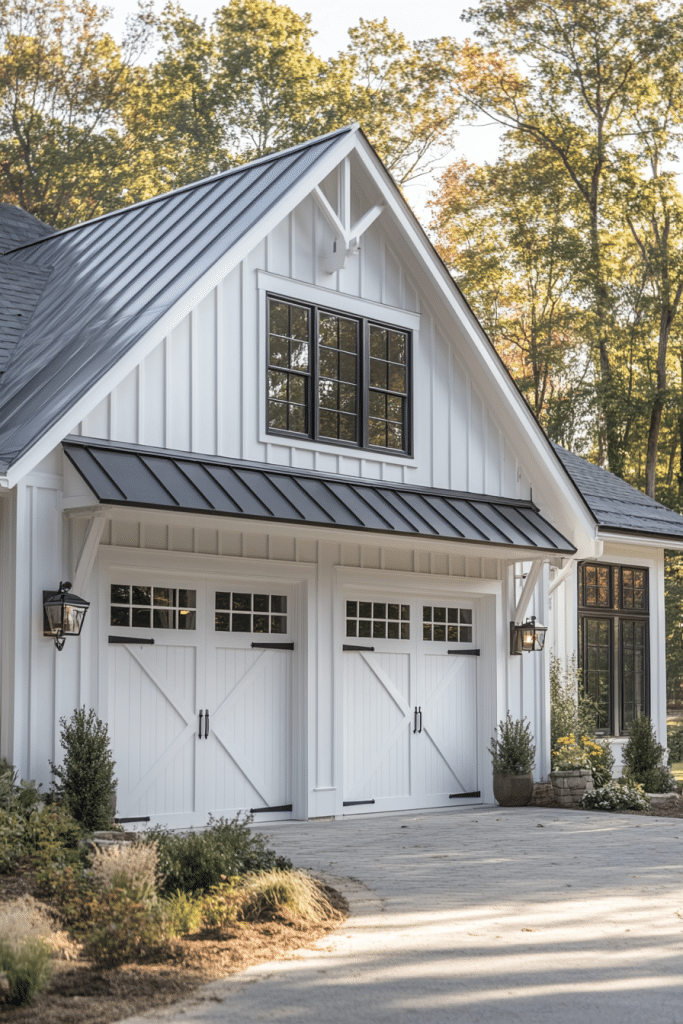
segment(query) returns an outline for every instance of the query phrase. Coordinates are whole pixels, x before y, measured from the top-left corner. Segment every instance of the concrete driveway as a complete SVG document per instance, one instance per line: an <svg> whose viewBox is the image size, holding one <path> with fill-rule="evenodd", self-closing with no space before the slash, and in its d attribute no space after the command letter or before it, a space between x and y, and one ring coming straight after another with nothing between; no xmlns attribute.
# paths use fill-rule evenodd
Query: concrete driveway
<svg viewBox="0 0 683 1024"><path fill-rule="evenodd" d="M186 1002L126 1022L182 1022L354 1024L514 1022L553 1024L683 1024L683 820L533 808L507 809L489 807L303 823L285 823L264 827L277 851L290 857L296 865L333 875L352 904L352 917L339 931L311 950L207 985Z"/></svg>

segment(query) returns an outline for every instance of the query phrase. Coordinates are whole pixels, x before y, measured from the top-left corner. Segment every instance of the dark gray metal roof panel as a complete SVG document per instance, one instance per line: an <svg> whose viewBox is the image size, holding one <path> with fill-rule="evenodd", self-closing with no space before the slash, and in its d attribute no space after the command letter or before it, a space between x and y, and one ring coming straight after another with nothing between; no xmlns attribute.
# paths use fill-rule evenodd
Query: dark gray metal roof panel
<svg viewBox="0 0 683 1024"><path fill-rule="evenodd" d="M45 285L51 271L49 267L39 267L13 262L11 258L0 256L0 373L4 372L12 356L20 338L27 328Z"/></svg>
<svg viewBox="0 0 683 1024"><path fill-rule="evenodd" d="M33 216L22 208L8 203L0 203L0 253L6 253L17 248L45 237L54 233L54 229Z"/></svg>
<svg viewBox="0 0 683 1024"><path fill-rule="evenodd" d="M28 273L53 268L27 327L17 341L0 384L0 471L5 470L105 374L188 289L243 237L342 136L353 130L352 126L271 157L266 158L50 236L13 252L7 259Z"/></svg>
<svg viewBox="0 0 683 1024"><path fill-rule="evenodd" d="M683 516L661 504L616 476L559 446L553 445L562 464L584 499L600 527L620 532L652 536L657 539L669 538L683 540Z"/></svg>
<svg viewBox="0 0 683 1024"><path fill-rule="evenodd" d="M69 436L63 443L64 451L99 500L104 503L224 515L233 517L459 541L510 546L556 553L573 553L576 549L545 520L532 502L340 477L211 457Z"/></svg>

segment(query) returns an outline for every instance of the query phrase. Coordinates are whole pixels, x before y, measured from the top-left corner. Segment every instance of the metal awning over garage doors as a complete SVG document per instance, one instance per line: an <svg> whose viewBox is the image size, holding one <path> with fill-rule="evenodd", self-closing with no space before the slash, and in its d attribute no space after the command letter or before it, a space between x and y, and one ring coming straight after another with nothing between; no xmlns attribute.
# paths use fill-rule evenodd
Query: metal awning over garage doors
<svg viewBox="0 0 683 1024"><path fill-rule="evenodd" d="M296 524L510 546L560 554L574 553L574 546L542 517L534 503L528 501L349 478L257 464L71 436L63 442L63 450L101 503L163 509Z"/></svg>

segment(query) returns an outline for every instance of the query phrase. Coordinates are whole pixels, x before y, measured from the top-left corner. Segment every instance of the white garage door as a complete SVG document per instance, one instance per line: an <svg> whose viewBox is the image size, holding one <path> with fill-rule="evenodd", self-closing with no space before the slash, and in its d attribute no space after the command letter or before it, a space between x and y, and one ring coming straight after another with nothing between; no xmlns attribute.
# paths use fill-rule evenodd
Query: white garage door
<svg viewBox="0 0 683 1024"><path fill-rule="evenodd" d="M478 654L475 614L471 601L410 602L402 605L379 598L371 600L347 600L345 612L344 679L344 803L347 813L452 805L460 800L478 798L477 743L477 676Z"/></svg>
<svg viewBox="0 0 683 1024"><path fill-rule="evenodd" d="M138 576L112 581L110 592L109 661L109 718L118 782L117 804L119 817L142 817L174 827L205 824L210 816L232 816L238 811L251 810L267 819L292 816L292 620L290 595L279 588L277 592L228 584L208 586L188 580L186 586L155 585L155 581Z"/></svg>

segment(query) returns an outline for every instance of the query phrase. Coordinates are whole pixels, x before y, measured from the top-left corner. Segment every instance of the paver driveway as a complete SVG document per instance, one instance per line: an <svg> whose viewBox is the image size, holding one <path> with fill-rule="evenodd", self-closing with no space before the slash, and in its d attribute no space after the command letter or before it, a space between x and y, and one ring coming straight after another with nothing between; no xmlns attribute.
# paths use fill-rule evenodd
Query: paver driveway
<svg viewBox="0 0 683 1024"><path fill-rule="evenodd" d="M423 1024L473 1024L479 1022L642 1024L683 1024L683 820L531 808L509 809L487 807L346 820L277 824L265 828L278 852L289 855L296 865L356 879L345 886L355 913L338 933L292 959L260 966L205 987L192 1000L133 1020L182 1022L356 1024L414 1021Z"/></svg>

